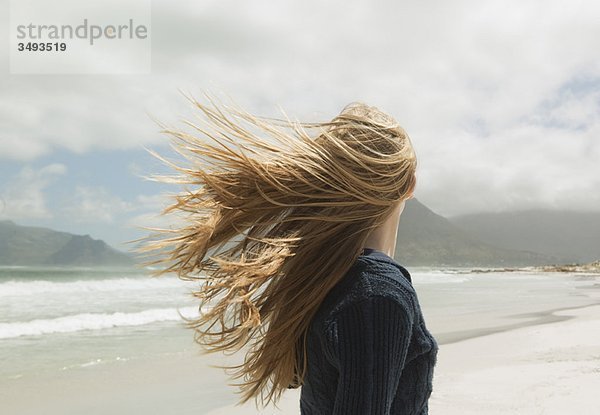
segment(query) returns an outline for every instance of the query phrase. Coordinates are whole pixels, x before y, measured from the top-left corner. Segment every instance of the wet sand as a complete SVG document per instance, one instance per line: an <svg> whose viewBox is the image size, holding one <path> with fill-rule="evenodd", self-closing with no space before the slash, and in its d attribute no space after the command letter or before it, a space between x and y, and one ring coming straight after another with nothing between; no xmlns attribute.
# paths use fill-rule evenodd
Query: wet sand
<svg viewBox="0 0 600 415"><path fill-rule="evenodd" d="M553 311L547 318L560 318L564 320L529 326L446 345L440 348L434 391L430 400L430 413L435 414L484 414L488 415L503 414L551 415L556 414L596 414L600 406L598 392L600 388L600 300L597 305Z"/></svg>

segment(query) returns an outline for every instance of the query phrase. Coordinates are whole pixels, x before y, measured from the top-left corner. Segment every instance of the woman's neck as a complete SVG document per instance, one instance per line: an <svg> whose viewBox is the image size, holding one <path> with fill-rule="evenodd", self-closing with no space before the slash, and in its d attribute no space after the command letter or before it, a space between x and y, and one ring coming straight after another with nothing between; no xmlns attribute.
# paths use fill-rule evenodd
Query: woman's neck
<svg viewBox="0 0 600 415"><path fill-rule="evenodd" d="M395 253L395 249L399 224L400 216L404 208L404 200L396 206L396 207L387 219L379 226L372 231L365 243L364 248L371 248L385 253L389 256L393 258Z"/></svg>

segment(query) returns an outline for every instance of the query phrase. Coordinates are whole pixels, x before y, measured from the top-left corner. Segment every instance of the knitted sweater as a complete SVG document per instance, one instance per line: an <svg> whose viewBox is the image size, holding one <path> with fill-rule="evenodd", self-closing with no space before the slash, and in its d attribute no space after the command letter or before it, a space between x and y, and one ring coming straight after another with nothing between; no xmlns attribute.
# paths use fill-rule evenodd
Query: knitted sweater
<svg viewBox="0 0 600 415"><path fill-rule="evenodd" d="M307 334L307 373L301 388L300 409L302 415L392 415L427 415L438 348L436 340L427 329L409 272L384 252L366 248L346 275L327 295L312 321Z"/></svg>

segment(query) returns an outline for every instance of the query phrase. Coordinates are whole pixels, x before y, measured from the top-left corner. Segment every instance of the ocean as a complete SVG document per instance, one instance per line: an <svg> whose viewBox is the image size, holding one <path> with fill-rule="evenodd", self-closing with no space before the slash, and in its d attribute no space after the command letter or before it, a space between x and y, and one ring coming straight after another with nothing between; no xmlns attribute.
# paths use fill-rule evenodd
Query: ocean
<svg viewBox="0 0 600 415"><path fill-rule="evenodd" d="M153 278L137 269L117 269L13 267L2 267L0 273L0 376L5 380L47 372L66 371L73 368L108 364L137 358L145 355L164 354L179 350L181 341L193 333L182 328L180 313L188 318L198 314L190 293L191 283L173 277Z"/></svg>
<svg viewBox="0 0 600 415"><path fill-rule="evenodd" d="M37 378L51 379L71 373L90 373L130 362L156 361L186 354L193 356L199 346L193 342L193 331L184 326L181 316L192 317L198 314L197 302L190 293L197 283L179 280L174 276L151 277L141 269L44 268L38 267L1 267L0 272L0 390L9 386L13 392ZM538 272L473 272L468 268L440 269L425 267L409 267L428 328L440 345L525 325L554 321L562 317L551 316L550 310L594 304L598 301L587 294L599 287L598 275ZM205 383L214 388L228 388L220 379L208 378ZM214 403L207 403L202 408L216 407Z"/></svg>

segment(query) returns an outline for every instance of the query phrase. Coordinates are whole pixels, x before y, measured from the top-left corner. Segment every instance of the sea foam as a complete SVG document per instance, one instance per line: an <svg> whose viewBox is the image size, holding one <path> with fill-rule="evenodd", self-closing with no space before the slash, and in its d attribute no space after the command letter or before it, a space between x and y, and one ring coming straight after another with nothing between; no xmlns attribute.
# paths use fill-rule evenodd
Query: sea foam
<svg viewBox="0 0 600 415"><path fill-rule="evenodd" d="M151 290L158 289L184 287L192 288L192 283L172 278L155 279L145 278L117 278L113 279L65 281L56 282L43 280L23 281L15 281L13 280L0 283L0 298L12 296L27 296L49 294L63 294L87 292L93 292Z"/></svg>
<svg viewBox="0 0 600 415"><path fill-rule="evenodd" d="M110 313L87 313L70 315L52 319L39 319L21 322L0 323L0 339L5 339L23 336L36 336L57 333L68 333L86 330L98 330L116 327L139 326L159 322L183 320L179 313L187 318L198 317L198 307L185 307L180 309L173 308L151 309L129 313L120 312Z"/></svg>

